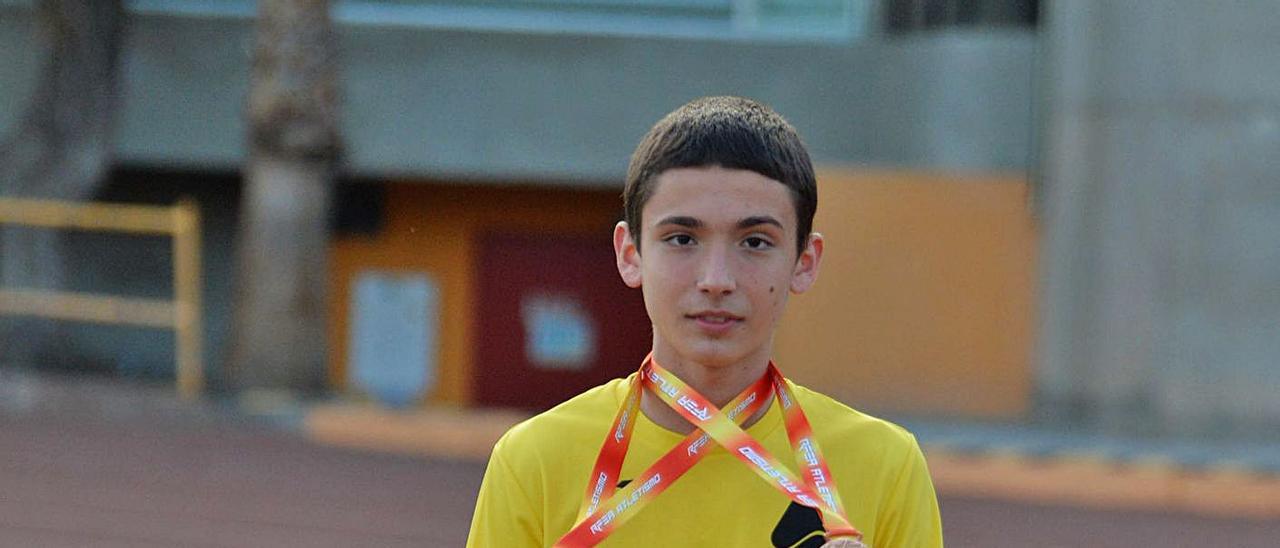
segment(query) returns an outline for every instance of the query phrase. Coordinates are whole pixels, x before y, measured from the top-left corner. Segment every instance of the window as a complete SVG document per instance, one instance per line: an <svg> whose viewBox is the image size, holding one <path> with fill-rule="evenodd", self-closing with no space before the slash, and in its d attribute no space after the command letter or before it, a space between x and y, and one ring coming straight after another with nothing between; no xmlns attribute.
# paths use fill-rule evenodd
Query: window
<svg viewBox="0 0 1280 548"><path fill-rule="evenodd" d="M1037 25L1039 0L885 0L884 9L886 27L890 32L901 33L924 30L959 27L1033 27Z"/></svg>
<svg viewBox="0 0 1280 548"><path fill-rule="evenodd" d="M775 41L847 41L864 34L868 15L875 0L333 0L334 18L340 23L359 25L459 29L519 32ZM129 0L127 4L134 12L233 17L253 17L256 2L250 0Z"/></svg>

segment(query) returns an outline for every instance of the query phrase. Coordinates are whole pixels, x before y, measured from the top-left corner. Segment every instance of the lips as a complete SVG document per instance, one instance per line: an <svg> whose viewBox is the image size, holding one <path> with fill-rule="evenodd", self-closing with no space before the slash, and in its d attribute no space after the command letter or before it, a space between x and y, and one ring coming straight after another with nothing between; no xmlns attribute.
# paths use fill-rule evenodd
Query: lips
<svg viewBox="0 0 1280 548"><path fill-rule="evenodd" d="M686 317L700 322L699 323L713 326L720 325L730 325L742 321L743 317L724 311L714 310L716 311L704 311L686 315Z"/></svg>

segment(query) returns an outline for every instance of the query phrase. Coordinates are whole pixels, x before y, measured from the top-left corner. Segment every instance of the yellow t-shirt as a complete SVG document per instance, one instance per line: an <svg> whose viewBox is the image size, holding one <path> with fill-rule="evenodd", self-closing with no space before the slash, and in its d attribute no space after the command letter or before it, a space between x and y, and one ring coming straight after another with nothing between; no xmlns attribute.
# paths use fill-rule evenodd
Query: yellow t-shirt
<svg viewBox="0 0 1280 548"><path fill-rule="evenodd" d="M606 434L634 379L634 374L590 390L512 428L496 443L480 490L467 547L550 547L574 525L591 471ZM936 498L923 456L912 434L896 425L858 412L823 395L791 383L829 465L851 523L865 534L864 541L873 548L942 547L941 525ZM818 548L824 541L819 513L794 503L718 445L708 455L600 544L605 547L701 546ZM643 471L684 437L662 428L640 414L620 476L625 483ZM798 472L776 400L763 418L746 430L793 471Z"/></svg>

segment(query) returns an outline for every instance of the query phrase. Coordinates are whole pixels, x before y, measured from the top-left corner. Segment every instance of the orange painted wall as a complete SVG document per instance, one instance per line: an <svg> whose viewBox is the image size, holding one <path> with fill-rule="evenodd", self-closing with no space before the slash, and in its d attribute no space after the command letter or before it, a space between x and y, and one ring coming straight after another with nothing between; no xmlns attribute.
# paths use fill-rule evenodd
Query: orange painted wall
<svg viewBox="0 0 1280 548"><path fill-rule="evenodd" d="M775 356L792 378L861 409L942 416L1013 418L1026 414L1030 403L1035 264L1037 234L1027 201L1027 182L1020 176L970 176L900 172L874 172L826 169L819 174L820 204L814 228L826 236L826 250L817 285L808 293L793 297L775 340Z"/></svg>
<svg viewBox="0 0 1280 548"><path fill-rule="evenodd" d="M617 190L600 191L541 187L497 186L468 186L444 184L407 183L388 185L383 229L376 236L348 236L335 239L331 246L330 321L330 381L338 389L345 387L351 287L356 274L363 269L373 269L428 273L441 291L436 384L425 403L463 405L470 401L474 314L481 313L473 307L475 255L473 248L478 236L488 230L498 230L576 234L600 234L605 245L622 209Z"/></svg>
<svg viewBox="0 0 1280 548"><path fill-rule="evenodd" d="M788 376L867 411L989 418L1015 418L1027 412L1030 400L1036 232L1027 203L1027 181L1017 176L979 176L827 169L819 173L821 200L815 226L828 241L819 282L809 294L794 296L775 340L777 358ZM457 405L469 404L474 338L474 242L485 230L520 230L602 235L602 246L620 214L619 192L525 187L408 183L389 186L384 230L374 237L342 237L333 242L330 335L332 384L341 388L345 381L349 287L358 269L371 268L428 272L442 290L437 386L425 403Z"/></svg>

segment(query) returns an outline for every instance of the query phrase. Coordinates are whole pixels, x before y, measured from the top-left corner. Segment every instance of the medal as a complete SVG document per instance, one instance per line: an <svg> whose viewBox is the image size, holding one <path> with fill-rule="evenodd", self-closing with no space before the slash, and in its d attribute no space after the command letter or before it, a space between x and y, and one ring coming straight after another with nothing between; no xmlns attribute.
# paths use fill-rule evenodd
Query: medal
<svg viewBox="0 0 1280 548"><path fill-rule="evenodd" d="M866 545L857 539L846 537L840 537L823 544L821 548L867 548Z"/></svg>

